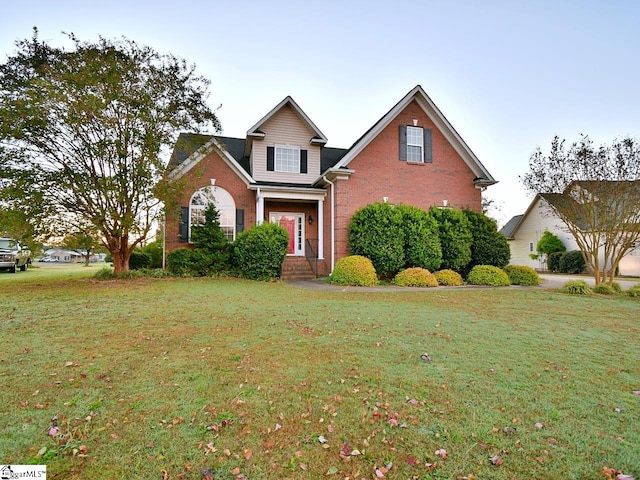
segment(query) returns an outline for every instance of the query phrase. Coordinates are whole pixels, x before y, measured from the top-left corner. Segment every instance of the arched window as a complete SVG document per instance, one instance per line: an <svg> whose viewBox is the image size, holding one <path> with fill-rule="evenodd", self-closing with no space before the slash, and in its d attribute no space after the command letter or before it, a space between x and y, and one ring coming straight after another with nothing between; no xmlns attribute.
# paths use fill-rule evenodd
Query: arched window
<svg viewBox="0 0 640 480"><path fill-rule="evenodd" d="M191 226L204 223L204 212L210 203L215 204L219 214L219 221L221 229L225 232L227 240L231 242L235 239L235 223L236 215L235 202L229 192L222 188L217 186L207 186L196 191L191 198L189 211L189 238L191 235Z"/></svg>

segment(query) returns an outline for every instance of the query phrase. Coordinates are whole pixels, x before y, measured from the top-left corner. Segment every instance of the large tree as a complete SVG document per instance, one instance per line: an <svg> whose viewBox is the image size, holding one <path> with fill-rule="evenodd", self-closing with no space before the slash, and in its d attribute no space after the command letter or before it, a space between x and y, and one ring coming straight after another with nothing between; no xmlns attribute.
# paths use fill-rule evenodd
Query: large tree
<svg viewBox="0 0 640 480"><path fill-rule="evenodd" d="M207 103L209 81L195 74L195 67L171 55L163 55L127 39L114 41L102 38L94 43L81 41L70 33L71 49L53 46L39 39L35 28L33 38L16 42L17 50L0 68L0 146L9 158L21 159L18 165L13 160L12 171L36 185L40 204L53 207L57 217L48 221L73 229L85 223L95 227L113 258L116 273L127 270L129 257L134 248L145 240L160 213L160 198L167 197L173 186L160 181L165 167L160 155L174 140L178 129L196 130L221 128L215 113ZM25 194L24 203L32 202Z"/></svg>
<svg viewBox="0 0 640 480"><path fill-rule="evenodd" d="M527 189L542 196L547 202L553 213L561 219L573 236L594 275L596 284L605 282L612 283L620 260L639 244L640 238L640 144L633 137L614 141L611 145L595 146L588 136L583 135L580 140L566 147L565 140L554 137L549 154L544 153L539 149L530 157L529 172L520 178Z"/></svg>

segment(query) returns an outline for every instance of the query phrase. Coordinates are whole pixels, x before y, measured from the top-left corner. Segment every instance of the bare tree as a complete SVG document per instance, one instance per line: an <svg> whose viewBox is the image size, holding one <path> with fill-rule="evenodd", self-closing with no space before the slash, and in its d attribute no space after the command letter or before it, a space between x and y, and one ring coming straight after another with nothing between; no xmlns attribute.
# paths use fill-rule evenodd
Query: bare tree
<svg viewBox="0 0 640 480"><path fill-rule="evenodd" d="M588 137L584 134L579 141L565 148L565 141L555 137L552 142L550 152L547 156L538 148L529 161L529 172L519 178L527 189L543 196L554 214L561 219L575 239L593 273L596 284L605 282L612 283L621 259L637 246L640 239L640 144L633 137L614 141L611 146L603 145L596 148Z"/></svg>

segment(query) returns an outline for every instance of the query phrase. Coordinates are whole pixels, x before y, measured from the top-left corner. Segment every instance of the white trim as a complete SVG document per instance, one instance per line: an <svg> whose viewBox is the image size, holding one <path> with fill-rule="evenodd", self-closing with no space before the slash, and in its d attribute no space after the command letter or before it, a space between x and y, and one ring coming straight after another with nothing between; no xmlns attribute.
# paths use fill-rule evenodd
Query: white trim
<svg viewBox="0 0 640 480"><path fill-rule="evenodd" d="M317 214L318 236L318 260L324 260L324 206L324 200L318 200L317 205Z"/></svg>
<svg viewBox="0 0 640 480"><path fill-rule="evenodd" d="M309 141L317 144L327 144L327 138L318 128L305 113L293 99L290 95L284 99L263 117L247 131L247 137L264 137L264 132L256 132L259 128L287 104L291 105L294 109L313 131L318 139L311 138Z"/></svg>
<svg viewBox="0 0 640 480"><path fill-rule="evenodd" d="M212 151L216 151L230 168L248 185L256 182L222 146L214 136L208 142L191 155L169 174L170 181L179 179L193 168Z"/></svg>
<svg viewBox="0 0 640 480"><path fill-rule="evenodd" d="M301 151L300 146L296 145L282 144L274 144L274 172L293 173L300 174L301 156ZM285 150L289 150L294 151L296 156L297 164L293 166L293 169L286 169L278 168L278 150L282 151ZM282 159L280 159L280 160L282 164ZM281 168L284 165L280 165Z"/></svg>

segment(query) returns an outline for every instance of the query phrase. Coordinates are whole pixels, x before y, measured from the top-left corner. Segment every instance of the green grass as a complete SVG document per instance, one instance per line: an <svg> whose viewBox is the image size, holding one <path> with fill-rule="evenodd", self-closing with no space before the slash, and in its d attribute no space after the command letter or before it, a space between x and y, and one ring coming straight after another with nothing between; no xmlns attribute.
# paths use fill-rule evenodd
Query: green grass
<svg viewBox="0 0 640 480"><path fill-rule="evenodd" d="M375 478L375 469L394 463L386 478L457 479L473 474L477 479L564 478L602 479L605 465L640 478L640 397L631 393L640 389L640 301L630 297L570 296L541 289L466 289L371 293L300 290L284 284L218 279L170 279L98 282L86 277L87 268L77 267L56 275L46 268L0 276L2 317L0 369L0 463L45 463L51 477L87 479L140 478L202 479L207 468L212 479L235 479L240 473L251 479L346 478ZM53 415L57 415L61 434L55 439L47 435ZM489 458L500 454L503 464L494 467ZM446 460L434 454L441 447L447 451ZM419 359L424 352L432 357L431 363Z"/></svg>

